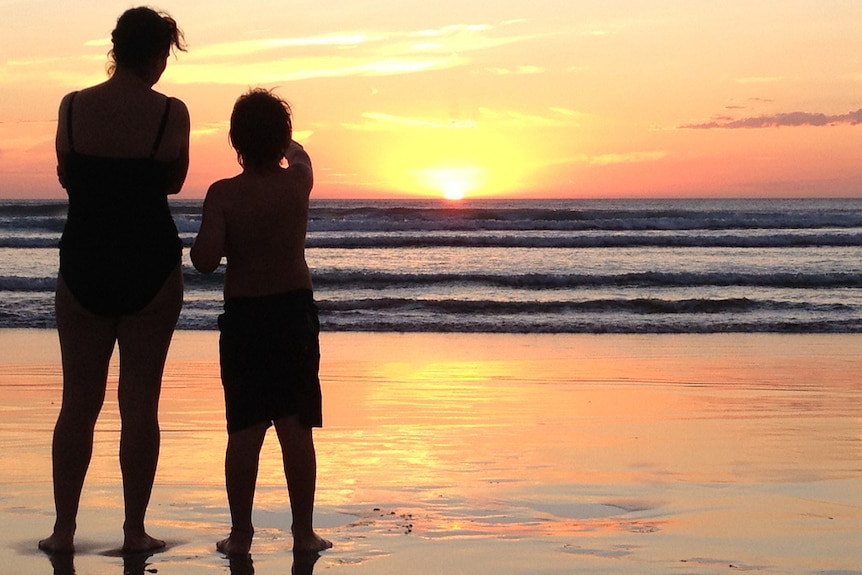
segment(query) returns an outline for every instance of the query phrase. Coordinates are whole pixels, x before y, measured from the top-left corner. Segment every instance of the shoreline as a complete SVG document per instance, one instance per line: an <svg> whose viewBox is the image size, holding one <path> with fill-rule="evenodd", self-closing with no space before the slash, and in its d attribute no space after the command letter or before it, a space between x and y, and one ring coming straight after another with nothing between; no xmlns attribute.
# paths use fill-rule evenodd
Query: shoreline
<svg viewBox="0 0 862 575"><path fill-rule="evenodd" d="M420 334L325 332L321 336L324 428L315 432L319 464L316 526L336 544L313 564L296 562L297 573L370 574L469 572L479 574L658 573L720 573L732 568L778 573L856 572L862 564L862 472L859 465L862 334L581 334ZM161 405L162 455L147 523L152 535L169 540L169 549L131 565L115 552L121 541L122 501L115 445L119 427L113 378L97 429L94 455L82 498L75 571L90 575L158 572L162 574L250 573L215 552L215 542L226 535L229 524L222 472L225 435L217 353L217 332L177 332L168 358ZM50 436L58 404L61 377L56 334L50 329L14 330L0 329L0 447L0 561L24 573L61 573L35 545L51 526ZM294 564L289 535L290 515L275 437L270 432L262 454L255 511L256 534L251 556L256 573L288 572Z"/></svg>
<svg viewBox="0 0 862 575"><path fill-rule="evenodd" d="M427 337L435 339L482 338L501 338L536 339L565 338L580 339L613 338L642 340L654 338L658 340L676 338L757 339L793 339L800 338L831 339L856 338L862 340L862 332L604 332L600 333L588 332L537 332L533 333L511 332L444 332L414 331L324 331L320 332L323 339L332 338L339 344L345 338L367 337L376 338L410 338ZM22 338L26 341L40 344L44 343L43 337L48 336L48 340L56 339L56 327L0 327L0 344L5 343L17 347L16 341ZM172 345L184 346L187 339L206 336L218 337L218 329L176 329ZM201 356L209 356L213 350L199 347ZM724 346L714 349L719 354L723 353ZM0 364L5 363L4 359L0 357ZM214 358L217 362L217 348ZM51 358L45 354L46 360Z"/></svg>

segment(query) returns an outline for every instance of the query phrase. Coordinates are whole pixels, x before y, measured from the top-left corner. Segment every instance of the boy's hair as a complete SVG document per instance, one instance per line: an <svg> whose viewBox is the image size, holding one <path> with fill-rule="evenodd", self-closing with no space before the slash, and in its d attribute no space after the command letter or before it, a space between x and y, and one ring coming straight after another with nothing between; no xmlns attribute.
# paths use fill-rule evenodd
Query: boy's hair
<svg viewBox="0 0 862 575"><path fill-rule="evenodd" d="M231 113L229 137L231 144L237 152L237 159L241 166L259 170L279 165L289 146L292 138L292 128L291 111L288 103L267 89L255 88L238 98Z"/></svg>

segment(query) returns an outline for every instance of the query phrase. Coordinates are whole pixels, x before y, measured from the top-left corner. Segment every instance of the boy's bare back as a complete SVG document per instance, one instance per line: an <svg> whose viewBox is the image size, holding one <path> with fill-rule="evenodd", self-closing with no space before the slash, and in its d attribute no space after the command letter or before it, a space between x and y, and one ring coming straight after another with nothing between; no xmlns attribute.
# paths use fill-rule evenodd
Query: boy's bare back
<svg viewBox="0 0 862 575"><path fill-rule="evenodd" d="M216 269L222 257L226 257L228 262L225 278L225 298L259 296L312 287L310 275L304 254L312 176L310 159L301 146L292 141L287 155L289 167L258 172L247 169L235 177L215 182L207 192L201 228L191 251L192 262L198 270L207 273Z"/></svg>

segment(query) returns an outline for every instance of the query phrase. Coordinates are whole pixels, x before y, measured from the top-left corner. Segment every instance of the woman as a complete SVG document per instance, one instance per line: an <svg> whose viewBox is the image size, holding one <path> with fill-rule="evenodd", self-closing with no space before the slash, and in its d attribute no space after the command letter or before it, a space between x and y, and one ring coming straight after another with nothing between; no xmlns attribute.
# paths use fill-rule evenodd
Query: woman
<svg viewBox="0 0 862 575"><path fill-rule="evenodd" d="M82 487L92 452L94 427L104 400L109 361L116 343L120 356L118 397L122 426L119 453L123 481L125 512L123 552L158 550L166 544L146 534L144 520L156 470L160 439L157 410L165 359L182 303L181 243L168 207L167 196L179 192L187 174L190 124L187 106L152 89L162 75L172 49L185 50L182 33L170 17L144 7L129 9L117 20L107 82L65 96L60 106L56 143L59 178L69 197L68 216L60 243L60 263L55 304L63 367L63 399L53 438L53 472L56 519L52 536L39 542L39 548L51 553L73 553L77 513Z"/></svg>

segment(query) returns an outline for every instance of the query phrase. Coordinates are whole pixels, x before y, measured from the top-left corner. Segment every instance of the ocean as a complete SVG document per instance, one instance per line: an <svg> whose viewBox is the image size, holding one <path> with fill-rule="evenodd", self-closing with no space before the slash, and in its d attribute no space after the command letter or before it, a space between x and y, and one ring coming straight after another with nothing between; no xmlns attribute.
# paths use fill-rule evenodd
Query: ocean
<svg viewBox="0 0 862 575"><path fill-rule="evenodd" d="M862 199L753 199L685 200L469 200L456 203L432 200L313 200L306 251L325 331L567 333L703 333L726 332L862 333ZM58 260L57 246L66 214L65 201L0 201L0 328L53 328L53 296ZM213 275L200 275L192 267L187 253L200 223L201 200L175 200L170 204L184 243L185 302L178 329L215 330L222 303L223 266Z"/></svg>

